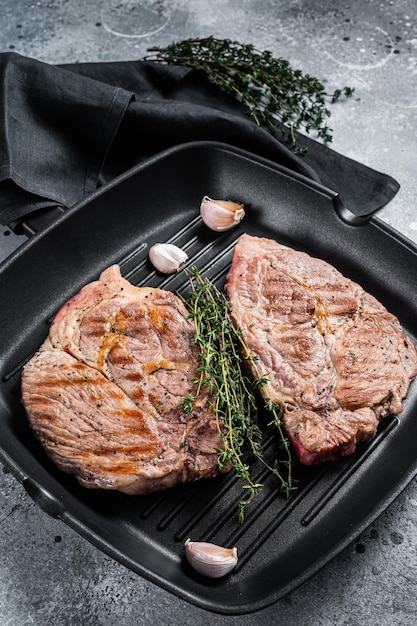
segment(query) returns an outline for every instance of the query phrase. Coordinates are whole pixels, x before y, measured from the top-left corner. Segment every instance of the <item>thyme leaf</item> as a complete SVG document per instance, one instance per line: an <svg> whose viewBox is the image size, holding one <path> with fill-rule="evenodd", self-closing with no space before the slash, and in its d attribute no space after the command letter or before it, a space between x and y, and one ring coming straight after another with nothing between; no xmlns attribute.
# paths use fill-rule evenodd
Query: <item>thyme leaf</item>
<svg viewBox="0 0 417 626"><path fill-rule="evenodd" d="M235 327L230 314L230 303L225 294L217 289L207 278L203 278L197 268L193 267L190 272L192 291L190 296L182 299L195 326L194 339L200 351L200 365L196 382L196 398L204 387L213 397L212 404L217 423L218 430L224 446L218 452L219 469L223 469L231 465L244 484L245 495L238 505L238 518L241 523L244 519L245 509L264 486L252 477L251 460L259 460L278 480L280 489L287 495L295 488L292 473L293 464L289 442L285 435L281 420L281 412L278 405L267 398L265 406L272 416L272 423L278 432L282 448L285 452L285 459L269 465L262 456L263 433L259 425L258 412L258 403L254 393L257 388L263 387L263 397L268 378L260 375L256 367L256 357L251 356L244 342L240 331ZM250 361L252 369L257 375L254 381L246 374L245 361ZM181 405L192 411L192 397L189 393Z"/></svg>
<svg viewBox="0 0 417 626"><path fill-rule="evenodd" d="M291 148L296 152L305 152L305 149L298 149L296 132L301 129L308 133L313 132L317 137L325 142L331 142L333 130L326 123L331 114L328 106L334 104L342 95L349 97L354 92L353 88L346 86L336 90L331 94L326 93L324 85L320 80L292 67L288 61L279 57L274 57L269 50L260 51L251 44L245 44L227 39L211 37L191 39L171 43L165 47L152 47L147 50L155 54L145 58L171 64L181 64L204 72L210 81L242 102L257 125L264 126L273 134L279 131L290 141Z"/></svg>

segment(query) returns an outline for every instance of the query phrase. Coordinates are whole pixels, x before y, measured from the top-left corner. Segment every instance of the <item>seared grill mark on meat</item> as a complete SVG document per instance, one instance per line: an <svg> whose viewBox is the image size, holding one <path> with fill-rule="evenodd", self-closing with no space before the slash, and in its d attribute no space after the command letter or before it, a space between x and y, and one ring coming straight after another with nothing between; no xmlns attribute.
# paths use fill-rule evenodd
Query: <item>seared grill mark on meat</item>
<svg viewBox="0 0 417 626"><path fill-rule="evenodd" d="M417 375L417 351L409 338L405 337L398 320L374 298L327 263L267 239L243 235L236 245L226 288L232 304L233 320L242 330L244 340L252 354L257 357L256 368L269 379L264 392L284 410L284 424L302 462L308 465L352 453L358 441L365 441L374 436L380 418L400 412L411 381Z"/></svg>
<svg viewBox="0 0 417 626"><path fill-rule="evenodd" d="M178 407L185 394L195 392L196 369L199 364L198 350L193 340L194 328L182 303L174 294L157 289L137 288L121 277L119 268L113 265L101 275L100 280L88 285L61 308L51 326L49 336L39 351L25 367L22 376L22 397L32 428L50 456L62 470L75 474L80 483L88 487L119 490L129 493L144 493L169 487L179 482L218 475L217 450L222 446L209 398L203 393L198 398L193 412L187 415Z"/></svg>

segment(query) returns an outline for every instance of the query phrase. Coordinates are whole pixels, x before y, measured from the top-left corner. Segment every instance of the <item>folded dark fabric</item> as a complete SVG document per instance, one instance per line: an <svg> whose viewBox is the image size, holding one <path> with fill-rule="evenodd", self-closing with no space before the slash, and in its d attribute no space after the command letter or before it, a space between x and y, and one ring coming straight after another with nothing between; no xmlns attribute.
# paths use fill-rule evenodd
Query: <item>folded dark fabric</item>
<svg viewBox="0 0 417 626"><path fill-rule="evenodd" d="M96 189L97 183L106 155L132 96L129 92L72 72L12 53L2 53L0 57L0 78L1 82L0 109L0 222L6 224L34 210L48 206L61 205L69 207Z"/></svg>
<svg viewBox="0 0 417 626"><path fill-rule="evenodd" d="M385 205L400 188L393 178L354 161L307 137L298 138L308 149L306 156L296 156L286 147L284 137L271 134L254 123L242 104L210 83L204 74L182 66L171 66L149 61L69 64L57 67L11 53L0 54L0 74L2 78L0 135L0 223L7 224L40 208L57 205L69 208L89 195L95 188L164 149L190 141L210 140L231 144L272 160L313 179L338 192L343 203L355 214L366 215Z"/></svg>

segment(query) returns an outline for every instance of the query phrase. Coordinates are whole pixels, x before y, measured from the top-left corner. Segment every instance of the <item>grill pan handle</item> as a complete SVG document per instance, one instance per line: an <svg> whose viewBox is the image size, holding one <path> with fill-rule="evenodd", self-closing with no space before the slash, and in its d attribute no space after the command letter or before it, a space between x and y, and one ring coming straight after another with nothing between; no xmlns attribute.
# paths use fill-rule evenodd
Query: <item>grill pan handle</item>
<svg viewBox="0 0 417 626"><path fill-rule="evenodd" d="M60 205L47 207L34 212L9 224L8 227L17 235L25 235L30 237L42 230L54 222L66 209Z"/></svg>
<svg viewBox="0 0 417 626"><path fill-rule="evenodd" d="M23 486L28 494L37 505L47 514L54 518L58 518L63 514L64 510L61 503L45 489L39 485L33 480L29 478L25 478L23 481Z"/></svg>
<svg viewBox="0 0 417 626"><path fill-rule="evenodd" d="M354 213L344 206L338 195L334 202L335 210L339 218L346 223L352 226L359 226L367 224L370 220L381 208L378 208L366 214L356 214Z"/></svg>

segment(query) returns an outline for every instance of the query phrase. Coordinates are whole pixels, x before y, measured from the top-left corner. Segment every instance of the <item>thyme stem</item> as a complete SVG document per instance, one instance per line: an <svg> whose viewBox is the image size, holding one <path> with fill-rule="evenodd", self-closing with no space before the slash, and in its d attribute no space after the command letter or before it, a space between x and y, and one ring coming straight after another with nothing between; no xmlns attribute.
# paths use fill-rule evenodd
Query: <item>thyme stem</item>
<svg viewBox="0 0 417 626"><path fill-rule="evenodd" d="M196 398L204 386L213 397L213 405L218 429L224 445L219 451L219 467L232 466L239 477L243 480L246 496L238 503L238 521L244 521L245 509L264 486L252 479L250 459L257 459L273 474L278 478L280 488L287 496L294 488L293 483L291 450L282 425L280 408L267 398L265 408L271 412L272 422L276 427L281 444L285 451L285 461L275 461L274 468L263 459L261 447L263 434L258 421L258 405L255 395L255 387L262 386L263 396L266 397L265 386L267 378L260 376L256 366L251 368L259 376L255 381L251 380L245 370L245 360L252 359L239 331L234 325L230 315L230 303L224 293L219 291L208 279L202 277L197 268L193 266L190 277L193 292L188 299L182 299L195 325L195 342L199 348L201 365L198 370ZM188 406L191 399L187 397L187 402L183 401L183 406Z"/></svg>
<svg viewBox="0 0 417 626"><path fill-rule="evenodd" d="M280 131L288 138L293 151L303 152L297 148L296 131L302 129L307 133L313 132L325 142L332 142L332 130L325 121L331 115L328 104L334 104L342 95L351 96L354 89L347 86L336 90L331 94L326 93L323 83L318 79L293 68L287 60L274 57L269 50L259 51L253 45L225 39L211 37L190 39L172 43L165 47L152 47L147 50L156 54L146 58L172 64L181 64L204 72L210 81L237 98L245 105L256 124L264 126L272 133Z"/></svg>

